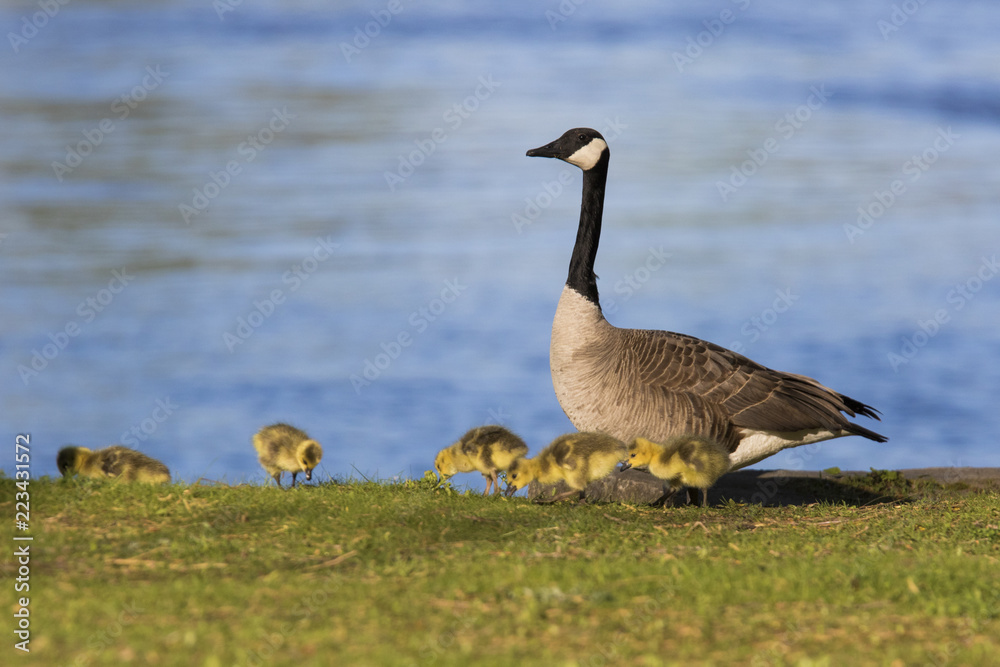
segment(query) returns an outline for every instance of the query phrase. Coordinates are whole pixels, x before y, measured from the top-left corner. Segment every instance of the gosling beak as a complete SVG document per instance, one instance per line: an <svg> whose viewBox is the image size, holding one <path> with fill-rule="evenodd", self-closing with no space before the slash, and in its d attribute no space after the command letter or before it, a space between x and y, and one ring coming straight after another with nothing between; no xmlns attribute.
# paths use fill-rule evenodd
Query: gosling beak
<svg viewBox="0 0 1000 667"><path fill-rule="evenodd" d="M626 460L621 462L620 471L624 471L627 470L631 468L631 463Z"/></svg>
<svg viewBox="0 0 1000 667"><path fill-rule="evenodd" d="M531 157L545 157L554 158L558 157L556 146L557 140L538 148L533 149L526 151L526 156Z"/></svg>
<svg viewBox="0 0 1000 667"><path fill-rule="evenodd" d="M512 484L508 484L504 494L505 497L510 497L518 490Z"/></svg>
<svg viewBox="0 0 1000 667"><path fill-rule="evenodd" d="M305 478L307 481L311 481L312 471L312 469L306 469L305 472Z"/></svg>

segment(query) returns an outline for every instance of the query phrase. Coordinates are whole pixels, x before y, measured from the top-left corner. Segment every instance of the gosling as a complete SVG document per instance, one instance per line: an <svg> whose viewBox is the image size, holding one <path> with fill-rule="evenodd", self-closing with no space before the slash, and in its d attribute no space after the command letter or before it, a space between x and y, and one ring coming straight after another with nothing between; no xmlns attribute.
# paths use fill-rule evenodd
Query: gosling
<svg viewBox="0 0 1000 667"><path fill-rule="evenodd" d="M715 440L698 436L685 435L674 437L662 445L643 438L638 438L628 447L628 458L622 466L622 471L631 467L647 470L656 477L665 480L671 488L671 493L683 486L696 488L701 491L702 498L701 507L707 507L707 491L730 467L729 452Z"/></svg>
<svg viewBox="0 0 1000 667"><path fill-rule="evenodd" d="M603 478L612 472L618 463L627 456L627 448L624 443L609 435L591 432L582 432L560 436L533 459L522 458L514 461L507 470L509 485L507 491L508 497L534 480L545 485L564 481L571 490L552 498L551 503L577 494L580 501L584 499L586 486L591 482Z"/></svg>
<svg viewBox="0 0 1000 667"><path fill-rule="evenodd" d="M258 454L259 462L268 474L272 476L280 489L281 485L280 479L283 472L290 472L292 476L292 485L294 489L297 473L304 472L307 481L311 480L313 469L319 464L323 454L322 447L301 430L283 423L278 423L263 428L253 436L253 444Z"/></svg>
<svg viewBox="0 0 1000 667"><path fill-rule="evenodd" d="M528 447L521 438L504 427L497 425L487 425L469 430L458 442L441 450L435 458L435 469L442 482L459 472L480 471L487 483L483 496L490 494L491 487L496 495L500 490L498 472L505 471L514 460L524 457L528 452Z"/></svg>
<svg viewBox="0 0 1000 667"><path fill-rule="evenodd" d="M67 478L77 474L86 477L104 479L110 478L128 482L153 483L167 483L171 480L169 469L161 462L141 452L119 445L114 445L94 452L85 447L69 446L62 448L57 455L57 466L61 474Z"/></svg>

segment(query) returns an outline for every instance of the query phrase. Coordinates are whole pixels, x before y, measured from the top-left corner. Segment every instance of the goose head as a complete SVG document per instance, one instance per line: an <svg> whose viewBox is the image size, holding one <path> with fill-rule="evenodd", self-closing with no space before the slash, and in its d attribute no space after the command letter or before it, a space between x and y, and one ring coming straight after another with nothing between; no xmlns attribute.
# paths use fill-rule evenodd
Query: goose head
<svg viewBox="0 0 1000 667"><path fill-rule="evenodd" d="M559 139L538 148L528 150L526 155L530 157L542 157L557 158L574 165L585 171L592 169L600 163L602 159L606 160L610 155L607 143L601 134L596 130L589 128L574 128L564 133Z"/></svg>
<svg viewBox="0 0 1000 667"><path fill-rule="evenodd" d="M68 446L61 449L57 455L57 466L60 473L64 476L70 476L76 473L82 459L85 455L90 453L90 450L84 447Z"/></svg>
<svg viewBox="0 0 1000 667"><path fill-rule="evenodd" d="M506 475L508 486L505 493L505 497L509 497L528 484L537 477L537 473L535 468L536 461L523 458L518 458L511 463L506 471Z"/></svg>
<svg viewBox="0 0 1000 667"><path fill-rule="evenodd" d="M452 448L444 448L436 456L434 464L440 482L444 482L458 472L454 459L454 454Z"/></svg>
<svg viewBox="0 0 1000 667"><path fill-rule="evenodd" d="M299 446L297 453L298 462L304 472L307 481L311 480L313 470L320 462L323 454L321 445L314 440L309 439L302 442Z"/></svg>
<svg viewBox="0 0 1000 667"><path fill-rule="evenodd" d="M655 455L660 448L657 444L644 438L638 437L628 446L628 456L621 466L622 471L632 468L639 469L643 469L647 468Z"/></svg>

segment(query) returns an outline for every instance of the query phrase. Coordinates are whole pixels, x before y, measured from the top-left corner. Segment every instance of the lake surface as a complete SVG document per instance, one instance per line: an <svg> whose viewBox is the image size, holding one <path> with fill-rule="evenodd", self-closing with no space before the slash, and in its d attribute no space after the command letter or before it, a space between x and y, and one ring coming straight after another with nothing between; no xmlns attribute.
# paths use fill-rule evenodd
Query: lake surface
<svg viewBox="0 0 1000 667"><path fill-rule="evenodd" d="M319 478L421 476L436 452L474 425L501 421L538 449L571 427L553 395L548 366L549 330L576 232L581 174L564 163L523 156L574 126L593 126L609 137L612 159L598 272L606 316L615 325L676 330L731 347L768 366L811 376L883 411L882 423L861 422L891 438L883 445L853 437L782 453L756 467L869 469L932 466L1000 466L1000 306L998 196L1000 177L1000 6L990 3L724 1L634 5L510 2L475 8L456 3L374 2L329 7L311 2L71 2L49 17L34 3L6 3L0 13L6 39L0 72L0 260L2 433L31 433L34 475L55 474L55 452L68 442L95 448L123 441L161 458L181 480L265 481L249 441L259 427L279 420L299 425L325 446ZM13 455L0 458L0 469L12 475ZM455 480L482 489L478 475Z"/></svg>

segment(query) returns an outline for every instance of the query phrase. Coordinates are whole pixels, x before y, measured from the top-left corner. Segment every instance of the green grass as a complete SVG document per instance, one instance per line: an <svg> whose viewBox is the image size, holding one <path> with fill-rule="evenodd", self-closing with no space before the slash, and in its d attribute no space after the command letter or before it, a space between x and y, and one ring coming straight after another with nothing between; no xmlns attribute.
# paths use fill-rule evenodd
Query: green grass
<svg viewBox="0 0 1000 667"><path fill-rule="evenodd" d="M392 483L346 481L286 490L256 486L134 486L85 480L31 481L31 659L45 665L468 665L472 664L581 665L994 665L1000 649L1000 494L922 487L916 492L881 472L857 483L899 494L869 505L831 504L773 507L732 503L712 508L655 508L620 505L535 505L522 498L481 498L420 480ZM2 478L6 542L12 544L14 481ZM16 565L4 560L5 581L14 582Z"/></svg>

